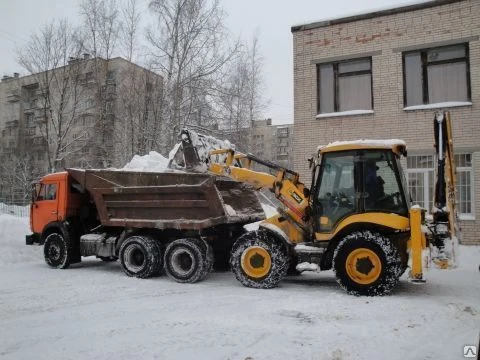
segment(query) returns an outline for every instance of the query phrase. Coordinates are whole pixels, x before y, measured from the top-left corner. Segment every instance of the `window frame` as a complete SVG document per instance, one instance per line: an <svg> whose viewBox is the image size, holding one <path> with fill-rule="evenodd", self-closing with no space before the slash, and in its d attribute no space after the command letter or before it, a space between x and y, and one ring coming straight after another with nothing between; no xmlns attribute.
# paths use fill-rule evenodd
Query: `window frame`
<svg viewBox="0 0 480 360"><path fill-rule="evenodd" d="M456 174L457 175L456 182L456 189L455 189L457 197L456 199L457 205L457 212L460 220L475 220L475 198L474 185L475 183L473 167L473 153L455 153L454 156L457 162L458 157L464 155L470 155L471 166L455 166ZM470 201L471 213L460 213L460 204L458 186L459 186L458 179L458 175L460 172L467 173L467 171L470 175L470 182L469 186L470 190Z"/></svg>
<svg viewBox="0 0 480 360"><path fill-rule="evenodd" d="M344 111L364 110L369 111L374 109L373 80L373 65L372 56L367 56L365 57L351 58L337 61L321 63L316 63L317 79L317 113L318 115L330 113L331 112L322 112L320 103L321 95L321 84L320 67L327 65L332 65L333 69L333 113L344 112L339 110L340 108L339 78L351 76L366 75L370 75L371 95L370 93L371 100L370 109L356 109L346 110ZM359 70L340 73L339 70L339 65L352 62L360 61L361 60L368 60L369 64L369 70Z"/></svg>
<svg viewBox="0 0 480 360"><path fill-rule="evenodd" d="M475 220L475 201L474 203L475 195L474 188L475 184L474 180L473 162L470 166L460 166L456 165L455 167L457 178L455 179L456 183L455 191L457 198L456 200L457 204L457 213L460 220ZM429 205L429 207L434 205L433 201L435 188L435 163L436 159L434 154L416 154L414 155L409 155L409 157L430 157L433 162L431 167L419 167L409 168L407 163L406 170L408 190L411 195L412 192L409 185L410 174L415 173L423 173L423 203ZM469 187L470 189L471 213L461 213L460 210L458 185L458 174L461 172L470 172L470 180ZM454 153L456 163L458 163L457 156L466 155L471 155L471 161L473 161L473 157L472 153ZM433 188L431 194L428 190L430 179L432 176L433 184ZM427 213L432 214L432 208L427 208Z"/></svg>
<svg viewBox="0 0 480 360"><path fill-rule="evenodd" d="M452 44L449 45L429 47L421 49L406 51L402 52L403 101L405 107L426 105L435 104L429 102L428 66L432 66L446 64L451 64L465 62L466 64L466 73L467 99L462 101L471 102L472 99L471 90L470 61L469 42L464 43ZM421 81L422 87L421 91L422 97L422 104L407 104L406 64L405 57L410 54L420 53L421 67L420 72L422 77ZM454 47L457 46L464 46L466 56L444 60L430 61L428 59L428 52L434 50ZM447 102L454 100L446 100ZM454 101L460 101L459 99Z"/></svg>

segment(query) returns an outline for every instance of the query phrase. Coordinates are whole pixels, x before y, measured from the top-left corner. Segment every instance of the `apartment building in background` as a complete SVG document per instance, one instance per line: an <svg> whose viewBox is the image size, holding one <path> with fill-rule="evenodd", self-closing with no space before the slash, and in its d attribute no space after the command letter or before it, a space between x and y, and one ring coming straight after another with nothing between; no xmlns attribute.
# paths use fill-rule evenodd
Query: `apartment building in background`
<svg viewBox="0 0 480 360"><path fill-rule="evenodd" d="M289 169L293 169L293 124L277 125L272 125L272 119L268 118L268 119L253 121L251 131L251 143L250 147L252 153L263 160L267 160Z"/></svg>
<svg viewBox="0 0 480 360"><path fill-rule="evenodd" d="M161 88L162 77L133 63L120 58L109 59L91 58L87 53L81 58L70 58L68 65L44 72L21 77L17 72L12 76L3 76L0 85L0 162L2 166L0 177L0 201L20 203L24 200L28 185L31 180L50 172L53 165L57 171L65 167L90 167L123 166L137 151L148 150L148 141L153 141L154 134L160 132L154 117L159 103L155 98L156 89ZM141 145L138 139L145 139Z"/></svg>
<svg viewBox="0 0 480 360"><path fill-rule="evenodd" d="M457 171L457 199L464 244L480 244L480 114L480 0L436 0L346 17L292 26L294 61L294 162L303 179L310 179L307 160L319 145L341 140L398 138L407 141L408 157L405 163L410 193L414 202L431 211L433 202L434 166L434 143L433 120L435 111L450 111L453 122L454 148Z"/></svg>

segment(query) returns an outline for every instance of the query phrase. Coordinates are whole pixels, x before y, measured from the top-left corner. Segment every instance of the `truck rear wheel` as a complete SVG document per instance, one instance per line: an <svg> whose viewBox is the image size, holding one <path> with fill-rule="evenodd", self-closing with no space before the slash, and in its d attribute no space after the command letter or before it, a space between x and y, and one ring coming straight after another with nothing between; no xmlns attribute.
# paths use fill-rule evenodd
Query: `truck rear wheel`
<svg viewBox="0 0 480 360"><path fill-rule="evenodd" d="M289 265L289 259L284 244L267 232L260 230L246 233L236 240L233 246L230 261L231 268L236 277L244 286L254 288L274 288L286 276Z"/></svg>
<svg viewBox="0 0 480 360"><path fill-rule="evenodd" d="M334 254L333 261L333 266L339 285L350 294L372 296L388 294L395 286L398 282L402 264L401 259L395 246L389 239L378 233L367 231L356 231L344 237L337 247Z"/></svg>
<svg viewBox="0 0 480 360"><path fill-rule="evenodd" d="M167 246L164 257L165 271L169 277L178 282L183 283L194 283L203 280L211 270L213 264L212 249L203 240L194 238L190 238L186 239L178 239L173 241Z"/></svg>
<svg viewBox="0 0 480 360"><path fill-rule="evenodd" d="M149 237L136 235L128 238L125 241L121 246L119 254L121 265L125 273L129 276L140 278L147 278L158 274L162 266L162 258L160 248L156 242L156 241Z"/></svg>
<svg viewBox="0 0 480 360"><path fill-rule="evenodd" d="M44 247L44 255L45 261L50 267L62 269L68 268L70 264L70 254L71 250L69 246L68 240L59 232L55 232L48 235L45 240Z"/></svg>

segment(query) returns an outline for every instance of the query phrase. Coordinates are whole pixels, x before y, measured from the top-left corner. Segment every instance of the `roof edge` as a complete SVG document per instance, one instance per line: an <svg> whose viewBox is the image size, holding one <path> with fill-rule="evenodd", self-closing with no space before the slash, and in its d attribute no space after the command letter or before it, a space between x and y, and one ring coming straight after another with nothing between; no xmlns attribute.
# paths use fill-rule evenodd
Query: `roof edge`
<svg viewBox="0 0 480 360"><path fill-rule="evenodd" d="M381 10L355 15L338 18L291 26L291 33L307 30L345 23L385 16L401 13L419 10L445 5L453 3L465 1L466 0L434 0L425 2L388 9Z"/></svg>

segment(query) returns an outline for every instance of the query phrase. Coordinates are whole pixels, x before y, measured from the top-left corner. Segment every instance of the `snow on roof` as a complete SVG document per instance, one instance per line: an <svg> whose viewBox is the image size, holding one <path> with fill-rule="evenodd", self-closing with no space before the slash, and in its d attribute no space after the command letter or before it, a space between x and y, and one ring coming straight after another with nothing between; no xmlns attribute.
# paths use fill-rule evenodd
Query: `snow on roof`
<svg viewBox="0 0 480 360"><path fill-rule="evenodd" d="M339 16L334 17L322 18L318 20L307 21L295 24L291 26L292 31L302 30L302 27L313 28L331 25L330 22L344 22L357 20L357 18L366 18L376 16L388 15L390 11L398 10L398 12L402 12L430 6L440 5L442 4L436 4L436 0L415 0L411 1L398 4L366 9L362 11L357 11L349 13L345 13Z"/></svg>
<svg viewBox="0 0 480 360"><path fill-rule="evenodd" d="M348 147L368 147L387 148L391 148L395 146L401 146L406 147L405 141L398 139L375 140L369 139L358 139L360 140L346 141L337 141L330 143L326 145L320 145L317 149L317 151L322 151L329 150L335 147L339 147L343 146Z"/></svg>

